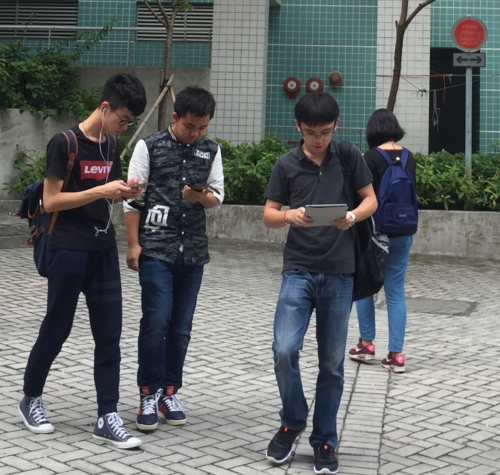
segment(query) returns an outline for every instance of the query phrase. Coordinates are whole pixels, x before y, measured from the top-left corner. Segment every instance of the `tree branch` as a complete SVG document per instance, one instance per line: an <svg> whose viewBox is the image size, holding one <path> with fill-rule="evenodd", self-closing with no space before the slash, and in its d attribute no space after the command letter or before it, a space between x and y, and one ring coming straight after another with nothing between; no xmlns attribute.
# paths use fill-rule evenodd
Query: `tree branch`
<svg viewBox="0 0 500 475"><path fill-rule="evenodd" d="M412 14L410 16L406 21L405 26L405 28L407 28L416 15L423 9L427 6L435 2L437 0L425 0L423 3L419 4Z"/></svg>
<svg viewBox="0 0 500 475"><path fill-rule="evenodd" d="M167 29L169 29L172 27L173 23L166 12L162 4L161 0L156 0L156 2L158 5L161 13L163 17L166 24Z"/></svg>
<svg viewBox="0 0 500 475"><path fill-rule="evenodd" d="M148 0L143 0L143 2L147 7L148 9L159 22L166 28L168 28L168 27L163 19L158 16L156 12L152 9L148 2Z"/></svg>

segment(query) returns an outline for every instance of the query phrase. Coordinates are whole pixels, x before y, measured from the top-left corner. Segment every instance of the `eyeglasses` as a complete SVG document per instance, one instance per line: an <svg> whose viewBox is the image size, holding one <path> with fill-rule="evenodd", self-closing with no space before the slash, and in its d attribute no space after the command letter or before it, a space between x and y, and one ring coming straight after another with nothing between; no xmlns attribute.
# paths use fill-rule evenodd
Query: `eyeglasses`
<svg viewBox="0 0 500 475"><path fill-rule="evenodd" d="M331 138L334 132L335 131L332 131L327 133L316 135L318 134L310 134L302 133L302 135L304 139L308 139L327 140Z"/></svg>
<svg viewBox="0 0 500 475"><path fill-rule="evenodd" d="M117 116L120 120L118 124L118 125L122 127L125 126L132 126L136 124L136 120L133 120L131 121L127 119L122 118L117 112L113 110L113 111Z"/></svg>

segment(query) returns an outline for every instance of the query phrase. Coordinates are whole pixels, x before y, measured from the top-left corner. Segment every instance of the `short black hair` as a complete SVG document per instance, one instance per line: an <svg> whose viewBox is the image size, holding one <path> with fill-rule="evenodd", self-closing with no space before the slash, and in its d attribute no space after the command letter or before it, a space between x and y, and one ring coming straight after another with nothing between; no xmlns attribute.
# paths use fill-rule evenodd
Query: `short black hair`
<svg viewBox="0 0 500 475"><path fill-rule="evenodd" d="M406 133L402 128L393 112L387 109L377 109L372 115L368 121L366 128L366 139L370 148L375 148L382 144L392 140L397 142L403 138Z"/></svg>
<svg viewBox="0 0 500 475"><path fill-rule="evenodd" d="M137 76L129 73L120 73L112 76L107 80L103 88L100 99L100 104L105 101L109 103L111 109L116 110L122 108L127 108L135 116L139 116L144 112L147 102L145 89L142 83Z"/></svg>
<svg viewBox="0 0 500 475"><path fill-rule="evenodd" d="M180 118L185 116L190 113L198 117L204 117L209 115L211 120L214 116L216 103L213 95L208 91L202 88L195 86L191 86L184 89L178 94L177 94L174 106L174 110Z"/></svg>
<svg viewBox="0 0 500 475"><path fill-rule="evenodd" d="M314 127L329 124L335 121L339 118L339 107L337 101L329 94L325 92L321 92L319 93L309 93L303 96L297 103L295 107L295 119L300 123Z"/></svg>

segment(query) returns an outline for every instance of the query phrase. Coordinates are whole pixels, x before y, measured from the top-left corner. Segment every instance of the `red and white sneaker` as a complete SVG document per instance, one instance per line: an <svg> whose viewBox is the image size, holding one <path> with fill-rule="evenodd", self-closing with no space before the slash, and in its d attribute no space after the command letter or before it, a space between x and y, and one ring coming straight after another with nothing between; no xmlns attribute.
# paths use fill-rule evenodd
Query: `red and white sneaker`
<svg viewBox="0 0 500 475"><path fill-rule="evenodd" d="M382 366L388 369L393 372L397 373L401 373L405 372L405 359L403 353L398 353L394 354L391 352L389 352L386 358L381 361Z"/></svg>
<svg viewBox="0 0 500 475"><path fill-rule="evenodd" d="M364 362L372 360L375 358L375 346L371 343L365 346L362 342L361 336L357 345L349 351L349 357L354 360Z"/></svg>

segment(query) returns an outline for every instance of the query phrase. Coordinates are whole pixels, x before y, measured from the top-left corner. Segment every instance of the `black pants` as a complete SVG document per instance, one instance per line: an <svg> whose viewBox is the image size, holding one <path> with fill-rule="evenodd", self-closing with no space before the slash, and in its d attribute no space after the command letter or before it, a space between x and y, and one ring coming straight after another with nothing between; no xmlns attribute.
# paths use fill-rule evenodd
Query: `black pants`
<svg viewBox="0 0 500 475"><path fill-rule="evenodd" d="M94 375L99 415L117 411L117 404L119 396L120 349L119 344L122 325L122 305L121 284L117 249L113 248L103 251L86 251L63 249L57 249L48 269L48 287L47 312L40 329L39 335L29 357L24 378L24 392L27 396L36 397L41 396L51 366L70 334L80 292L84 293L89 313L90 324L95 344L94 363Z"/></svg>

